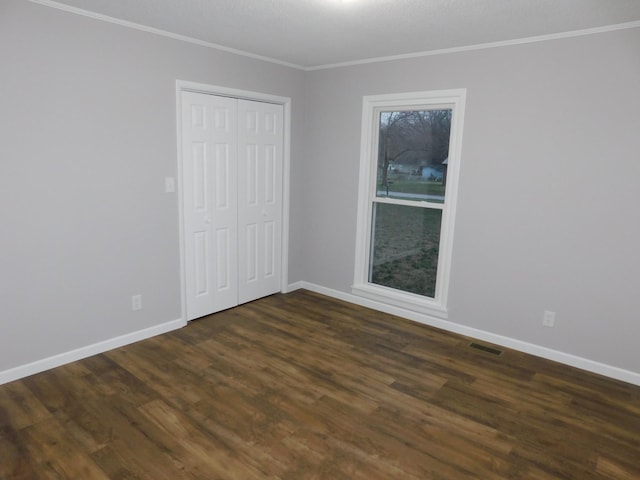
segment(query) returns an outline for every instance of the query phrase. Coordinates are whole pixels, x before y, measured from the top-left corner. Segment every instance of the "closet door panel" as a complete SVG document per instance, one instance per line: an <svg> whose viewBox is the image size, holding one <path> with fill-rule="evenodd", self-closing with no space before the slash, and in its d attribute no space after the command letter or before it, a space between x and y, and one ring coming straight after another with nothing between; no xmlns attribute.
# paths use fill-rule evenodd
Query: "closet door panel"
<svg viewBox="0 0 640 480"><path fill-rule="evenodd" d="M280 291L280 282L282 214L283 124L283 106L246 100L238 100L238 194L239 264L239 303L244 303Z"/></svg>
<svg viewBox="0 0 640 480"><path fill-rule="evenodd" d="M237 100L228 98L189 92L182 92L182 141L183 175L182 189L184 224L185 278L187 302L187 319L191 320L236 305L238 296L237 263Z"/></svg>

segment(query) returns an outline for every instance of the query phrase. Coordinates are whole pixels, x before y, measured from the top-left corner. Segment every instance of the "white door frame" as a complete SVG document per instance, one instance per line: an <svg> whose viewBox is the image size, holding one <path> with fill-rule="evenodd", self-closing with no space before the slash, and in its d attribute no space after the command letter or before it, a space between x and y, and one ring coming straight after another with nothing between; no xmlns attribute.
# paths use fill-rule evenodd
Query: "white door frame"
<svg viewBox="0 0 640 480"><path fill-rule="evenodd" d="M182 118L181 92L185 91L237 98L282 105L284 111L283 152L282 241L281 270L281 280L280 291L284 293L288 291L288 272L290 189L290 150L291 128L291 98L261 93L186 81L176 80L176 116L177 138L177 175L176 190L179 206L179 228L181 307L181 318L186 321L187 316L186 307L186 273L184 235L184 207L182 195L183 182L182 159Z"/></svg>

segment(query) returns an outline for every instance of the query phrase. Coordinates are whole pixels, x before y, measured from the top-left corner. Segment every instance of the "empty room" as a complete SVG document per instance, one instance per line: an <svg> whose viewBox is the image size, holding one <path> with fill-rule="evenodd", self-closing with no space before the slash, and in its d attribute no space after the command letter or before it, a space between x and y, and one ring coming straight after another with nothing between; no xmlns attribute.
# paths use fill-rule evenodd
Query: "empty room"
<svg viewBox="0 0 640 480"><path fill-rule="evenodd" d="M359 479L628 480L640 478L640 253L640 2L635 0L1 0L0 11L0 479Z"/></svg>

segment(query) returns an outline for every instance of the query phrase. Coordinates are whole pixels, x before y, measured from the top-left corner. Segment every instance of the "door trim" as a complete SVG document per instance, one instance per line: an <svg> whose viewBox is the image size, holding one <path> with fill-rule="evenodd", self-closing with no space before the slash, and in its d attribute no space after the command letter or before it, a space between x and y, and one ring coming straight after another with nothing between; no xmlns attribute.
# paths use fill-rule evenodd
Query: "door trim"
<svg viewBox="0 0 640 480"><path fill-rule="evenodd" d="M182 161L182 125L181 112L182 104L181 100L183 91L230 97L282 105L284 118L283 137L282 226L282 242L280 291L285 294L288 290L289 227L290 195L291 108L291 98L262 93L187 81L176 80L176 108L177 172L176 193L178 200L179 245L181 304L181 318L186 320L187 316L186 307L186 273L184 235L184 208L182 196L183 180Z"/></svg>

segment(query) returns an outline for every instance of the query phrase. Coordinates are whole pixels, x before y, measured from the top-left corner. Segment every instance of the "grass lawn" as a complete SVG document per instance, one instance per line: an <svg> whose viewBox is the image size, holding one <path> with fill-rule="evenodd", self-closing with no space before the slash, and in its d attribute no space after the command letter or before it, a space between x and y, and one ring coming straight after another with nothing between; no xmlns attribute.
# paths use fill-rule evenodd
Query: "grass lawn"
<svg viewBox="0 0 640 480"><path fill-rule="evenodd" d="M434 298L442 213L440 210L384 204L377 204L376 209L371 282L392 288Z"/></svg>
<svg viewBox="0 0 640 480"><path fill-rule="evenodd" d="M395 178L391 175L389 175L389 191L405 193L434 195L441 196L445 195L445 187L441 182L422 180L415 180L410 177L408 178L400 176ZM386 186L379 185L378 190L385 190Z"/></svg>

